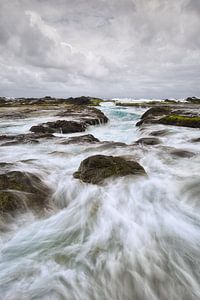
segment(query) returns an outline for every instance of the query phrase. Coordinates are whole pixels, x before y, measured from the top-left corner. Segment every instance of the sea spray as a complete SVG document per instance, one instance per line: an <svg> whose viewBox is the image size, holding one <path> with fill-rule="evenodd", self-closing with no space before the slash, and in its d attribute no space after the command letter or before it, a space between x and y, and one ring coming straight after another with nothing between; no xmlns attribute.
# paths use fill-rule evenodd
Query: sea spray
<svg viewBox="0 0 200 300"><path fill-rule="evenodd" d="M190 129L170 127L171 135L160 137L162 144L154 146L141 145L124 147L106 147L102 149L99 144L91 145L61 145L52 140L46 140L37 145L19 145L0 148L1 160L14 163L14 168L35 173L52 189L51 201L52 205L47 214L39 218L29 212L10 220L2 234L0 265L0 299L83 299L100 300L104 299L147 300L195 300L200 298L200 278L199 274L200 264L200 222L198 200L199 165L200 159L197 145L188 141L198 136L198 131ZM110 179L100 186L83 183L71 176L84 158L99 153L109 155L128 155L138 160L148 173L148 177L136 179L129 177ZM124 142L131 145L137 139L146 135L146 131L158 129L153 125L141 131L134 126L143 110L132 108L121 110L115 107L101 107L110 120L108 124L89 128L89 132L101 140ZM169 151L170 147L184 148L196 154L190 158L173 158ZM10 133L15 125L14 121L9 120ZM23 132L27 121L22 121L21 130ZM20 134L20 125L17 130Z"/></svg>

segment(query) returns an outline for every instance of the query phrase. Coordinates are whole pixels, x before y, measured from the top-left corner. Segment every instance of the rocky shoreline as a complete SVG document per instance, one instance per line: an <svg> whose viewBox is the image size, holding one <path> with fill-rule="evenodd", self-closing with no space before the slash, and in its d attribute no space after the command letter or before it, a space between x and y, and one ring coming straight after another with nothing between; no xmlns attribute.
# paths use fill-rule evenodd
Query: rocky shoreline
<svg viewBox="0 0 200 300"><path fill-rule="evenodd" d="M75 144L97 144L100 152L98 155L86 158L80 165L78 171L73 174L75 178L87 183L100 184L106 179L110 177L121 177L129 175L146 175L144 168L135 160L124 157L100 155L102 149L120 147L124 148L129 147L152 146L156 146L161 144L159 137L168 135L168 129L158 130L150 133L150 134L135 141L130 145L109 141L101 141L91 134L87 134L79 136L63 137L59 137L55 134L63 134L84 132L90 126L105 124L109 121L107 116L100 110L95 108L104 100L90 97L85 97L62 99L58 99L46 97L41 99L25 98L8 100L4 98L0 98L0 117L2 120L11 119L16 121L33 118L34 119L41 116L42 120L48 119L48 121L36 123L29 128L29 131L22 134L0 134L0 147L6 147L15 145L32 144L37 144L50 139L55 141L55 143L64 145ZM16 171L13 165L6 162L1 162L0 187L0 214L14 213L16 211L23 211L30 209L36 212L41 211L50 204L50 200L51 188L45 185L42 178L28 172ZM179 126L195 128L200 128L200 101L196 98L192 97L183 102L174 102L165 100L164 102L148 103L148 110L142 115L140 120L136 124L140 129L145 128L152 124L157 124ZM191 157L193 154L188 151L172 149L170 149L172 155L179 157ZM121 106L139 106L143 107L144 103L132 103L133 105L123 103ZM194 142L198 143L200 139L196 138Z"/></svg>

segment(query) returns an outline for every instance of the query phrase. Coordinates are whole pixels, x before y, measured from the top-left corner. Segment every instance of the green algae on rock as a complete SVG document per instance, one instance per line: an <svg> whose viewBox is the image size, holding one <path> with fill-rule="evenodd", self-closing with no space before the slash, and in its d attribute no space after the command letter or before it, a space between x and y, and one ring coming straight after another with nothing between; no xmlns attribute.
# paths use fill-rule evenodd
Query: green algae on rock
<svg viewBox="0 0 200 300"><path fill-rule="evenodd" d="M174 115L173 114L164 117L158 120L158 123L168 125L182 126L185 127L200 128L200 117L194 116L188 117L190 116Z"/></svg>

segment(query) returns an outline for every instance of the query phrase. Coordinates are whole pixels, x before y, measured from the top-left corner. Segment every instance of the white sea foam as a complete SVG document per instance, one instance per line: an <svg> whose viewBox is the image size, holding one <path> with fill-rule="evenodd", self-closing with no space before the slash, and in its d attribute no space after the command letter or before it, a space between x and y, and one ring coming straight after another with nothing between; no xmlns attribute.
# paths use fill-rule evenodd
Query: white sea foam
<svg viewBox="0 0 200 300"><path fill-rule="evenodd" d="M198 136L199 130L169 126L170 134L161 138L163 144L156 146L139 146L104 148L94 145L61 145L52 140L42 142L36 145L19 145L0 148L0 161L14 162L17 169L38 173L53 190L52 199L54 204L48 215L39 219L29 212L9 221L2 233L0 263L0 299L42 299L93 300L195 300L200 299L200 228L199 203L200 163L199 146L188 141ZM137 178L127 177L108 181L105 185L99 186L81 183L72 176L82 160L91 155L98 153L112 155L131 155L144 167L148 174L148 178ZM144 110L135 108L122 109L118 107L104 105L102 109L111 121L107 124L88 128L88 132L101 140L106 140L131 143L157 129L162 129L167 127L151 125L142 132L134 125ZM168 150L170 146L194 152L196 156L189 158L173 158ZM32 124L32 120L20 121L17 132L22 133L27 126ZM7 121L11 133L15 128L15 121ZM18 162L27 159L34 159L29 162ZM36 125L42 119L37 119Z"/></svg>

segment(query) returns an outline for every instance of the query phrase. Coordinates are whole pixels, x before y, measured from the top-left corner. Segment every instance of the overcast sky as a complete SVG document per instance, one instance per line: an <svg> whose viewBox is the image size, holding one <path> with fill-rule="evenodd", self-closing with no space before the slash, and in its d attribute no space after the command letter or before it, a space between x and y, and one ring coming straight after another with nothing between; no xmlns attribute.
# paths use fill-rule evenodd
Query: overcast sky
<svg viewBox="0 0 200 300"><path fill-rule="evenodd" d="M48 95L60 97L87 95L109 98L118 97L147 98L162 98L195 96L200 96L200 0L0 0L0 96L43 96Z"/></svg>

